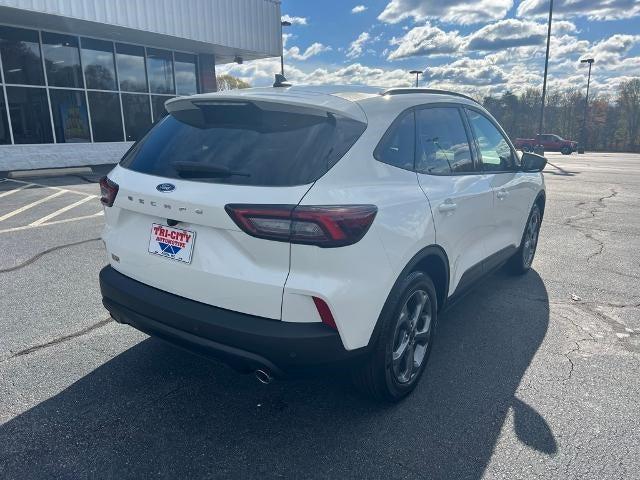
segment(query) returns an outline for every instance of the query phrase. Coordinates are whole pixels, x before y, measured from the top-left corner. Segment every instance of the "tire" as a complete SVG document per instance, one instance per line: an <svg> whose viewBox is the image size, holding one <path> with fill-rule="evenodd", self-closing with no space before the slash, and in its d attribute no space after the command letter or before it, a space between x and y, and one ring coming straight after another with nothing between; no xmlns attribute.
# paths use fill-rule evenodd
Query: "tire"
<svg viewBox="0 0 640 480"><path fill-rule="evenodd" d="M542 219L542 213L538 204L534 203L529 216L522 236L521 243L516 253L511 257L507 263L507 268L512 274L521 275L527 273L531 268L532 263L535 256ZM530 231L532 227L534 230Z"/></svg>
<svg viewBox="0 0 640 480"><path fill-rule="evenodd" d="M398 402L414 390L424 372L431 350L437 324L437 298L434 285L430 277L425 272L411 272L393 289L380 315L380 332L373 349L366 360L353 371L354 382L361 391L374 399L389 402Z"/></svg>
<svg viewBox="0 0 640 480"><path fill-rule="evenodd" d="M562 147L561 152L564 155L571 155L572 151L573 150L569 147L565 146L566 147Z"/></svg>

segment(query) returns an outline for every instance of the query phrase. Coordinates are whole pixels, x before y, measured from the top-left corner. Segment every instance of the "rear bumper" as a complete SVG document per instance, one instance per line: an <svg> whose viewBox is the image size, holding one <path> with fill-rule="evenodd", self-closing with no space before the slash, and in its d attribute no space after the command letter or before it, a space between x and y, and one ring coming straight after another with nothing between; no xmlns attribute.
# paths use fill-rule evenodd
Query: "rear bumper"
<svg viewBox="0 0 640 480"><path fill-rule="evenodd" d="M317 367L322 369L351 363L362 357L366 349L346 351L337 332L321 323L296 323L273 320L219 308L184 298L149 286L132 279L107 266L101 270L99 277L104 306L115 320L199 354L222 361L239 370L248 372L258 369L269 369L276 377Z"/></svg>

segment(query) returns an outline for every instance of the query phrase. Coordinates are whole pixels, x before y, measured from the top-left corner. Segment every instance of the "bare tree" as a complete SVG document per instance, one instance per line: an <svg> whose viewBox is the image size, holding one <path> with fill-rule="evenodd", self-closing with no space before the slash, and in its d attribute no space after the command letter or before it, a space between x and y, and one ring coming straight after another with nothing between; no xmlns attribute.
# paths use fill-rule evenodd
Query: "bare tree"
<svg viewBox="0 0 640 480"><path fill-rule="evenodd" d="M626 124L627 142L631 151L637 151L640 140L638 137L640 128L640 78L636 78L620 84L618 92L618 103L621 109L622 114Z"/></svg>
<svg viewBox="0 0 640 480"><path fill-rule="evenodd" d="M621 83L614 97L606 95L590 97L586 141L586 147L591 150L624 151L640 152L640 78L634 78ZM540 108L540 91L536 89L529 89L518 95L508 91L498 97L485 97L483 102L485 107L497 118L511 137L532 137L536 132L537 115ZM548 93L545 115L545 129L547 133L554 133L569 139L578 140L581 132L585 98L582 91L577 90L568 91L552 91Z"/></svg>
<svg viewBox="0 0 640 480"><path fill-rule="evenodd" d="M237 89L250 88L250 84L238 78L231 75L226 74L224 75L220 75L216 77L218 91L223 91Z"/></svg>

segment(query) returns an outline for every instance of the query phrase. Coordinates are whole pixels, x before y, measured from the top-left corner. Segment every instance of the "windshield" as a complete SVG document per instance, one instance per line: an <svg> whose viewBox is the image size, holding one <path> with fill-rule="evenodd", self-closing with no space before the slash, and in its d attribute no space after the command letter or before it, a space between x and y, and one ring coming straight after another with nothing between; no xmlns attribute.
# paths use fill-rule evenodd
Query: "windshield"
<svg viewBox="0 0 640 480"><path fill-rule="evenodd" d="M122 166L138 172L170 178L187 178L195 181L262 186L291 186L311 183L327 172L351 147L366 128L365 124L340 115L316 109L293 107L281 104L258 104L251 102L212 102L170 114L162 120L137 144L126 155L121 162Z"/></svg>

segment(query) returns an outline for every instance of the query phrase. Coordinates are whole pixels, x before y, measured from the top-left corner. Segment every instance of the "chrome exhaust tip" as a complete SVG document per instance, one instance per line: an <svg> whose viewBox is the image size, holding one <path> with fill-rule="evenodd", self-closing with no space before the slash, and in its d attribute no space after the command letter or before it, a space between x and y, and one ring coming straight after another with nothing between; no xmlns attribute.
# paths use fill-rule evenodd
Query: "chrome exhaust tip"
<svg viewBox="0 0 640 480"><path fill-rule="evenodd" d="M273 380L273 377L270 372L266 370L259 369L254 372L254 374L257 380L261 383L266 385L270 384Z"/></svg>

